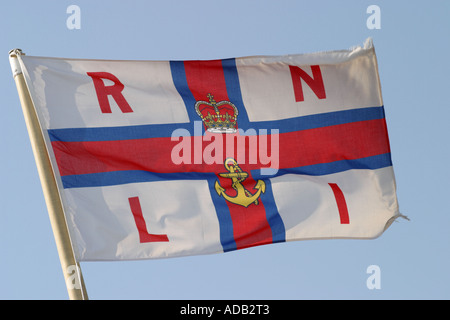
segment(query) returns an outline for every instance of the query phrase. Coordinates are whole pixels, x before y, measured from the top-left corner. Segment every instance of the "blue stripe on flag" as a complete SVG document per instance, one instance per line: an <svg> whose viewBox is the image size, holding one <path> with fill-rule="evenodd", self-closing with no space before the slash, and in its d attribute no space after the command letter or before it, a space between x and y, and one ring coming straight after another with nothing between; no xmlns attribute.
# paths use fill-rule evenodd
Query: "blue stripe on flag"
<svg viewBox="0 0 450 320"><path fill-rule="evenodd" d="M212 200L214 205L219 222L220 234L220 239L224 252L232 251L238 249L234 238L233 224L229 208L224 198L217 196L215 188L215 183L218 177L214 174L207 177L208 183Z"/></svg>
<svg viewBox="0 0 450 320"><path fill-rule="evenodd" d="M94 187L111 186L131 183L150 182L160 181L179 180L203 180L208 178L208 175L216 176L212 173L198 173L194 172L172 173L158 173L141 170L125 170L123 171L118 171L94 173L86 174L62 176L63 187L66 188Z"/></svg>
<svg viewBox="0 0 450 320"><path fill-rule="evenodd" d="M262 193L260 197L265 208L266 216L268 222L271 228L272 234L272 239L273 243L281 242L285 242L285 227L282 219L278 211L273 194L272 185L270 179L265 179L265 185L266 189L265 193Z"/></svg>
<svg viewBox="0 0 450 320"><path fill-rule="evenodd" d="M170 67L174 84L178 92L182 98L185 104L187 112L189 116L190 122L192 122L199 119L194 107L196 103L196 101L188 86L185 69L183 61L170 61Z"/></svg>
<svg viewBox="0 0 450 320"><path fill-rule="evenodd" d="M178 173L159 173L137 170L131 170L127 171L120 171L106 172L87 174L62 176L63 188L97 187L117 185L131 183L160 181L173 180L201 180L210 178L211 175L215 177L213 173L180 172ZM261 174L260 170L252 170L251 175L256 180L270 178L287 174L300 174L316 176L336 173L354 169L377 169L390 166L392 165L391 157L391 153L387 153L370 157L353 160L344 160L327 163L313 165L279 170L273 175L267 175Z"/></svg>
<svg viewBox="0 0 450 320"><path fill-rule="evenodd" d="M118 127L73 128L61 129L52 129L48 130L49 136L51 141L63 141L67 142L84 141L109 141L152 138L171 137L172 133L177 129L186 129L193 137L194 133L194 123L181 123L159 124ZM347 110L303 116L299 117L273 121L250 122L246 130L250 128L256 131L267 129L268 130L277 129L281 133L312 129L317 128L348 123L354 122L380 119L384 118L384 109L382 105L381 107L373 107Z"/></svg>
<svg viewBox="0 0 450 320"><path fill-rule="evenodd" d="M298 174L316 176L332 174L354 169L366 169L373 170L382 168L392 166L391 155L390 153L382 154L364 158L348 160L342 160L328 163L324 163L306 166L285 169L281 169L272 175L268 175L269 170L261 172L261 170L252 170L251 173L254 179L261 179L269 177L269 178L286 174Z"/></svg>

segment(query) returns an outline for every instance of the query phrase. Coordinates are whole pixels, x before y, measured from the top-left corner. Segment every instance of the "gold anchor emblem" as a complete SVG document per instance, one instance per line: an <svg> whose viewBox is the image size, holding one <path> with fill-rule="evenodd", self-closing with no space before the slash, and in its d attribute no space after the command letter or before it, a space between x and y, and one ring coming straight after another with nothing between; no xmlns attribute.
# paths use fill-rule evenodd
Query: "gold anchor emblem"
<svg viewBox="0 0 450 320"><path fill-rule="evenodd" d="M228 178L232 179L232 187L237 191L237 195L233 197L226 194L225 190L216 179L215 185L215 189L218 195L224 197L227 201L246 207L253 203L258 204L258 199L261 194L265 192L265 184L263 180L258 180L254 188L258 191L254 194L253 194L245 188L241 183L243 181L248 177L248 173L242 171L235 159L231 158L227 158L224 163L225 168L230 172L228 173L219 173L220 177Z"/></svg>

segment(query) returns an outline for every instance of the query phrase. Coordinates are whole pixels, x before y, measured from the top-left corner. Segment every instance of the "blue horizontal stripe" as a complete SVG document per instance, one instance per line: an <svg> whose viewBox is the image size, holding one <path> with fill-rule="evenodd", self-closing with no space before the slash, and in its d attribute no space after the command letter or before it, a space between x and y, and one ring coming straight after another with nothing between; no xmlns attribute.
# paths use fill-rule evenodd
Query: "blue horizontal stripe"
<svg viewBox="0 0 450 320"><path fill-rule="evenodd" d="M281 133L312 129L355 122L373 120L385 118L384 110L383 106L379 107L374 107L346 110L338 111L326 113L316 114L274 121L250 122L254 129L279 129Z"/></svg>
<svg viewBox="0 0 450 320"><path fill-rule="evenodd" d="M133 126L115 127L106 127L78 128L54 129L47 130L51 141L62 141L66 142L87 141L115 141L120 140L143 139L150 138L171 137L173 131L180 129L184 129L189 131L192 136L193 134L193 125L190 123L174 123L170 124L158 124Z"/></svg>
<svg viewBox="0 0 450 320"><path fill-rule="evenodd" d="M251 174L254 179L262 179L265 177L269 177L280 176L286 174L298 174L316 176L331 174L345 171L353 169L368 169L373 170L382 168L392 166L391 155L390 153L386 153L378 155L364 158L348 160L342 160L329 163L324 163L306 166L285 169L281 169L271 175L263 174L271 171L252 170Z"/></svg>
<svg viewBox="0 0 450 320"><path fill-rule="evenodd" d="M124 171L117 171L86 174L62 176L63 187L66 188L91 187L96 187L118 185L123 184L145 182L163 181L172 180L204 180L211 176L216 177L215 173L198 173L194 172L178 173L158 173L139 170L128 170Z"/></svg>
<svg viewBox="0 0 450 320"><path fill-rule="evenodd" d="M73 128L48 130L51 141L63 141L67 142L84 141L107 141L139 139L167 137L171 137L173 132L178 129L183 129L188 131L191 136L198 135L199 130L194 130L194 122L184 123L158 124L116 127ZM238 122L238 127L245 131L243 133L251 135L253 130L246 132L249 129L254 129L257 133L262 129L271 130L275 129L282 133L311 129L360 121L380 119L384 118L384 109L382 105L381 107L374 107L346 110L298 117L274 121L268 121L248 122L246 125L250 127L241 126ZM200 118L193 120L200 121Z"/></svg>
<svg viewBox="0 0 450 320"><path fill-rule="evenodd" d="M96 187L118 185L130 183L148 182L174 180L207 180L217 177L214 173L180 172L178 173L159 173L137 170L132 170L128 171L120 171L75 175L62 176L63 188ZM262 175L260 170L252 170L251 174L254 179L265 179L288 174L299 174L316 176L336 173L354 169L377 169L390 166L392 165L390 153L354 160L344 160L333 162L279 170L272 175Z"/></svg>

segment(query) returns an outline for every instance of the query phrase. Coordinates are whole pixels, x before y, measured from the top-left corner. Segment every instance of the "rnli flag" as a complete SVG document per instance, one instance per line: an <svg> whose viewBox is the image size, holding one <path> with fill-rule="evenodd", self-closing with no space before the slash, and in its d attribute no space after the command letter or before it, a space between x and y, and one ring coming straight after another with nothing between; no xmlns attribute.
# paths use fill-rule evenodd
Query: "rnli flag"
<svg viewBox="0 0 450 320"><path fill-rule="evenodd" d="M19 58L38 117L58 186L75 254L79 261L161 258L224 252L261 245L294 240L333 238L374 238L379 236L399 214L383 103L374 47L369 39L363 46L341 51L281 56L259 56L203 61L123 61L68 59L27 56Z"/></svg>

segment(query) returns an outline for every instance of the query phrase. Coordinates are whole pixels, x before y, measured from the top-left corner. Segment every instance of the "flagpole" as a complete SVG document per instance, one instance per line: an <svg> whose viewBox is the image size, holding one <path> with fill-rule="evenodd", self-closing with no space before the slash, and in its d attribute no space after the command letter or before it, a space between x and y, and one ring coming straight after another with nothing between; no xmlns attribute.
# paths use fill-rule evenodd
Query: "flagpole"
<svg viewBox="0 0 450 320"><path fill-rule="evenodd" d="M57 248L66 285L70 300L87 300L88 298L80 266L76 259L71 242L54 174L52 170L50 161L36 113L19 61L20 57L24 53L19 49L14 49L9 52L9 58L14 78L18 92L27 128L41 183Z"/></svg>

